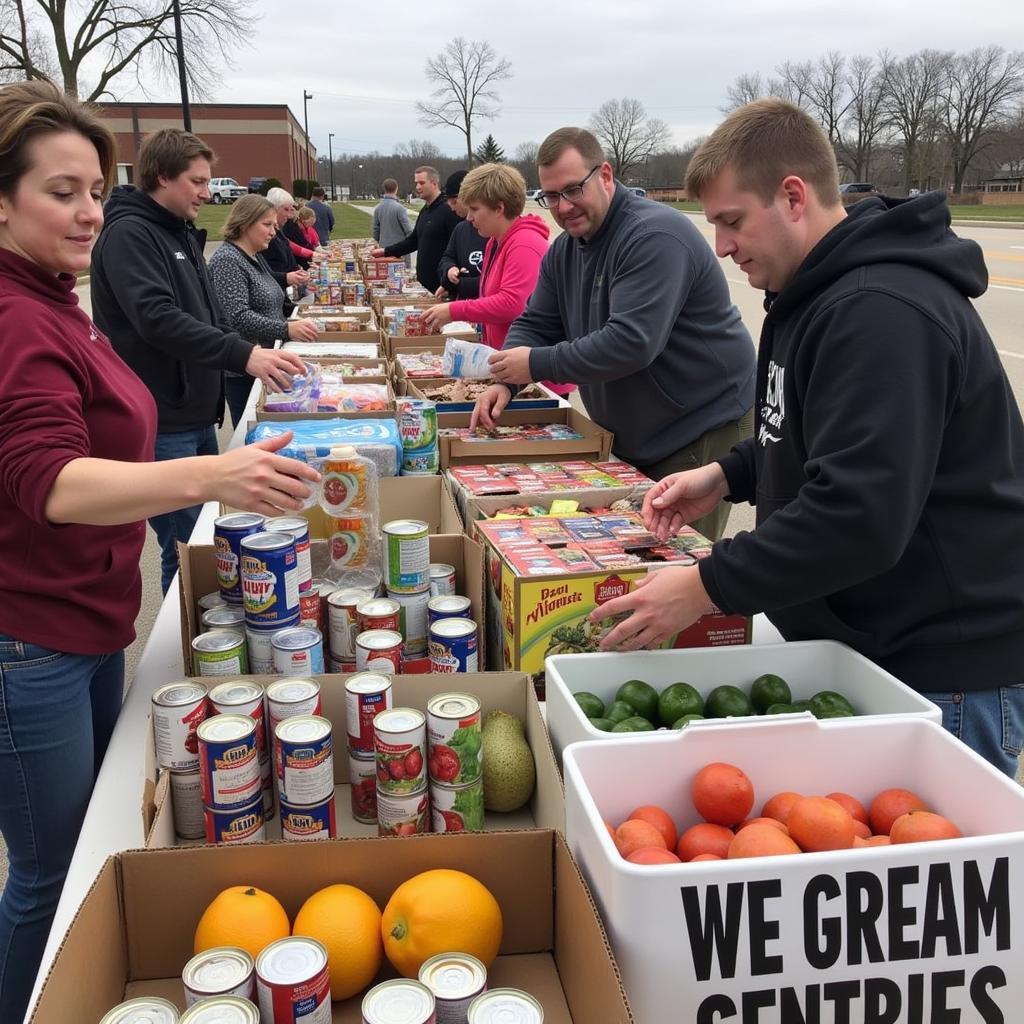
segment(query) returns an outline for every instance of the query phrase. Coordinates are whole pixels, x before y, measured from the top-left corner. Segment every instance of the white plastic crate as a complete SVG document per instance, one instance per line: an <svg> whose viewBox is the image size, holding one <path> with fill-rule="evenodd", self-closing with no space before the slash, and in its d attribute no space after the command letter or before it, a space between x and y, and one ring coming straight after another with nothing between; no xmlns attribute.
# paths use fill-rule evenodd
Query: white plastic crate
<svg viewBox="0 0 1024 1024"><path fill-rule="evenodd" d="M567 836L601 911L638 1024L663 1024L667 1020L712 1024L819 1022L1019 1021L1024 996L1024 791L931 721L920 718L846 718L824 724L806 717L768 723L710 723L702 728L576 744L565 753ZM657 804L673 814L680 832L700 820L689 797L694 774L710 761L727 761L745 770L755 786L754 815L773 793L790 789L810 795L845 790L867 803L879 790L907 787L957 824L966 837L958 840L742 860L648 866L630 864L617 853L601 819L618 825L636 805ZM835 1008L847 998L848 1016Z"/></svg>
<svg viewBox="0 0 1024 1024"><path fill-rule="evenodd" d="M822 690L835 690L849 697L860 715L878 716L913 715L941 722L941 709L851 648L833 641L807 641L789 643L628 653L609 653L553 656L546 659L547 723L556 757L560 759L565 748L576 741L608 739L620 735L604 732L591 725L572 694L585 689L609 704L623 682L639 677L659 691L678 680L690 683L705 697L717 685L732 684L746 691L759 675L775 672L788 682L794 699L807 699ZM779 721L801 716L772 716ZM699 721L694 724L702 728L709 723Z"/></svg>

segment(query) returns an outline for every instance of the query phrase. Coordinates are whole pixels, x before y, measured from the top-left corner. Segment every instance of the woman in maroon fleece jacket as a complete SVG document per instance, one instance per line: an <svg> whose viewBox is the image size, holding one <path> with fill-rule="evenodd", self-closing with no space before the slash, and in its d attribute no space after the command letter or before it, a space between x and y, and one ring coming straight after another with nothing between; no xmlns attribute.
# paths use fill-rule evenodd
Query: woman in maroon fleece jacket
<svg viewBox="0 0 1024 1024"><path fill-rule="evenodd" d="M0 1021L21 1021L96 775L119 712L123 690L123 647L132 641L142 593L139 564L147 517L215 498L254 510L297 509L310 490L298 477L317 479L298 462L273 454L280 442L231 451L219 456L152 463L156 414L151 396L77 304L74 274L86 269L103 220L101 200L113 181L117 156L114 138L88 108L66 97L49 83L35 82L0 88L0 827L9 851L10 873L0 901Z"/></svg>

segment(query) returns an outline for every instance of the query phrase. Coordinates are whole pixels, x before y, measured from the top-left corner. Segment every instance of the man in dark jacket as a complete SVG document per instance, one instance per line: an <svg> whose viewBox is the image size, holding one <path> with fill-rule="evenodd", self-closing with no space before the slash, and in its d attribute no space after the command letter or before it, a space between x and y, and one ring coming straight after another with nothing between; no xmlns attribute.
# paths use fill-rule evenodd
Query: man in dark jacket
<svg viewBox="0 0 1024 1024"><path fill-rule="evenodd" d="M152 392L158 408L155 460L218 453L214 424L222 423L224 407L222 371L247 372L275 391L290 387L290 374L304 372L301 360L291 353L254 346L223 326L202 255L206 234L195 230L194 222L203 203L208 201L213 152L196 136L178 129L163 129L146 138L137 155L141 190L126 186L115 189L104 207L105 223L91 257L91 298L94 318L120 355ZM188 541L201 506L196 506L150 519L162 549L162 585L165 593L177 569L176 543Z"/></svg>
<svg viewBox="0 0 1024 1024"><path fill-rule="evenodd" d="M941 192L904 200L867 198L844 211L832 149L817 123L797 107L775 99L757 101L731 114L698 151L688 169L688 193L702 199L722 257L730 256L755 287L766 290L766 315L759 348L755 435L713 465L661 481L644 502L649 527L664 535L723 499L756 503L757 529L717 543L698 567L659 571L642 589L602 606L601 615L634 612L607 637L607 646L650 647L666 639L713 605L738 614L765 612L787 639L834 639L850 645L941 706L944 726L1001 770L1013 776L1024 737L1024 426L996 348L971 302L986 290L987 273L978 244L955 236Z"/></svg>
<svg viewBox="0 0 1024 1024"><path fill-rule="evenodd" d="M308 204L315 214L314 228L321 245L326 246L334 227L335 221L333 210L325 200L325 190L321 187L316 187L313 191Z"/></svg>
<svg viewBox="0 0 1024 1024"><path fill-rule="evenodd" d="M413 252L417 253L416 271L417 281L434 294L441 283L438 268L451 234L459 220L448 206L441 192L438 172L434 167L423 166L416 169L414 178L416 193L424 202L412 231L403 241L374 249L372 253L374 257L389 256L403 256Z"/></svg>
<svg viewBox="0 0 1024 1024"><path fill-rule="evenodd" d="M444 193L446 201L459 220L451 235L438 269L442 283L435 293L437 299L474 299L479 297L479 283L486 241L466 218L467 211L459 199L459 190L463 180L468 172L463 168L452 173L445 182Z"/></svg>

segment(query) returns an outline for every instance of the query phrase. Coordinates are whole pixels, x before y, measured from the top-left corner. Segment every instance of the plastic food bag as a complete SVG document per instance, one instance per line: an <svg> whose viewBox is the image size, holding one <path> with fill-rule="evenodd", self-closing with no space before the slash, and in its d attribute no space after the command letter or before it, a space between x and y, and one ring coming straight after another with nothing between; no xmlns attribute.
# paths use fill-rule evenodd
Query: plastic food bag
<svg viewBox="0 0 1024 1024"><path fill-rule="evenodd" d="M320 369L318 365L305 363L306 370L305 374L292 377L291 390L284 392L275 392L264 388L264 408L269 411L278 412L311 412L317 410L320 393Z"/></svg>
<svg viewBox="0 0 1024 1024"><path fill-rule="evenodd" d="M445 342L445 346L442 359L442 367L444 376L460 378L486 378L491 376L490 361L496 350L487 345L449 338Z"/></svg>

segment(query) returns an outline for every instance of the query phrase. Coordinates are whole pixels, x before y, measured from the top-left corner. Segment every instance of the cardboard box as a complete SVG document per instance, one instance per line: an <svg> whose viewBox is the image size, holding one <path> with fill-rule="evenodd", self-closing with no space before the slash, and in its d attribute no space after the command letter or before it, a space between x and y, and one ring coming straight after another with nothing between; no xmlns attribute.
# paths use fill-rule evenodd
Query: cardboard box
<svg viewBox="0 0 1024 1024"><path fill-rule="evenodd" d="M393 678L393 707L415 707L425 712L429 698L441 693L454 692L470 693L481 701L482 717L498 708L516 716L524 723L524 734L532 750L536 769L536 786L529 803L512 813L485 812L485 827L488 832L527 828L549 828L564 832L565 824L562 783L543 717L529 678L521 673L469 673L454 675L398 675ZM359 823L352 818L347 749L347 722L344 683L348 675L315 676L321 684L322 716L332 721L334 742L335 806L338 838L362 838L378 836L377 825ZM200 845L175 838L172 801L167 790L159 794L156 782L150 807L144 804L143 811L147 848ZM155 766L155 752L151 727L146 738L146 773ZM280 810L267 825L267 840L280 839ZM280 677L272 676L246 676L265 685ZM151 781L157 778L155 773L146 775Z"/></svg>
<svg viewBox="0 0 1024 1024"><path fill-rule="evenodd" d="M255 412L256 422L288 422L300 420L357 419L381 419L394 417L396 409L394 391L389 381L385 381L387 396L387 406L383 408L354 411L275 411L266 409L266 391L261 387L257 397ZM371 383L365 379L353 378L354 383Z"/></svg>
<svg viewBox="0 0 1024 1024"><path fill-rule="evenodd" d="M440 534L429 537L431 562L451 564L455 569L458 593L470 598L473 617L478 627L478 662L480 666L486 665L487 633L485 626L486 609L483 576L483 552L480 545L463 534ZM182 638L182 663L189 672L192 664L192 640L201 632L199 610L196 603L201 596L218 590L214 545L187 545L178 543L179 590ZM327 566L326 542L312 541L313 576L322 575Z"/></svg>
<svg viewBox="0 0 1024 1024"><path fill-rule="evenodd" d="M872 1021L1017 1021L1024 1003L1024 932L1020 919L1020 894L1024 889L1024 791L931 720L846 718L828 724L811 719L749 724L716 723L697 729L573 745L565 751L567 837L601 910L639 1024L679 1021ZM688 795L695 775L706 763L725 760L740 767L754 783L756 810L773 794L786 790L807 793L848 792L866 804L883 789L905 786L959 826L964 839L713 862L643 866L625 862L615 849L601 819L618 825L639 802L664 806L682 831L700 820Z"/></svg>
<svg viewBox="0 0 1024 1024"><path fill-rule="evenodd" d="M563 424L583 436L576 440L523 441L519 440L491 441L471 441L455 438L439 436L438 443L441 470L453 465L470 465L495 462L550 462L569 458L605 461L610 457L613 435L596 424L582 413L570 407L504 412L501 418L501 425ZM439 432L444 427L469 427L471 413L440 413L438 417Z"/></svg>
<svg viewBox="0 0 1024 1024"><path fill-rule="evenodd" d="M633 1018L603 928L578 869L559 833L548 830L509 833L411 837L398 842L385 839L126 852L108 858L72 923L46 979L30 1024L93 1024L122 999L155 994L184 1007L180 971L191 956L194 928L205 907L221 889L244 882L274 893L292 919L305 899L319 888L342 881L365 889L383 909L397 885L421 871L443 867L472 873L492 891L502 909L504 929L500 955L489 970L488 987L512 986L528 991L543 1003L546 1024L633 1024ZM333 1005L332 1024L361 1024L361 995ZM395 976L387 966L378 978Z"/></svg>
<svg viewBox="0 0 1024 1024"><path fill-rule="evenodd" d="M357 317L366 324L375 326L375 314L370 305L321 305L313 303L296 306L295 315L299 317L315 317L319 318L346 317Z"/></svg>
<svg viewBox="0 0 1024 1024"><path fill-rule="evenodd" d="M751 683L763 673L775 673L787 681L795 700L806 699L825 689L846 695L860 715L874 719L901 716L921 717L941 724L941 709L862 655L839 642L821 640L761 645L647 652L558 655L546 659L547 724L558 759L571 743L589 740L604 740L618 734L605 733L591 725L572 694L585 689L609 704L619 688L628 679L642 679L659 691L679 680L688 682L705 697L715 686L730 684L748 693ZM772 721L792 720L797 714L772 715ZM763 720L753 717L733 720L736 725ZM704 728L716 719L692 722L694 728Z"/></svg>
<svg viewBox="0 0 1024 1024"><path fill-rule="evenodd" d="M510 401L506 407L507 411L557 408L559 404L558 396L550 392L537 394L533 397L518 397ZM403 377L401 381L405 384L404 394L416 398L423 399L427 398L422 389L426 387L437 387L453 383L454 378L407 378ZM475 400L468 399L459 401L452 400L446 401L429 399L435 401L438 413L471 413L475 407ZM528 388L546 392L537 385L529 385Z"/></svg>
<svg viewBox="0 0 1024 1024"><path fill-rule="evenodd" d="M394 360L395 353L402 351L444 351L445 343L449 338L474 342L479 342L480 338L477 332L461 332L446 334L414 336L395 336L382 331L382 343L385 352L389 359Z"/></svg>

